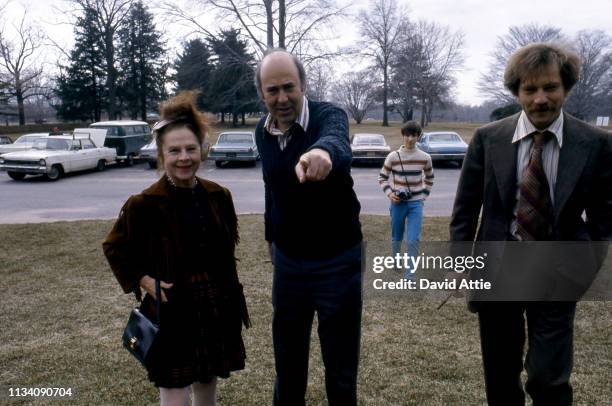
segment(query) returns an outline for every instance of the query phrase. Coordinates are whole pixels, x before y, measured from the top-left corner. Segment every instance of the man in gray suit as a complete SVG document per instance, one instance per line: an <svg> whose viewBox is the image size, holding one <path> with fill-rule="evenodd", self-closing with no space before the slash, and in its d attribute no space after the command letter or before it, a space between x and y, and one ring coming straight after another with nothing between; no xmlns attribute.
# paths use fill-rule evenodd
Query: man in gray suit
<svg viewBox="0 0 612 406"><path fill-rule="evenodd" d="M519 50L509 59L504 78L505 85L517 98L523 109L520 113L477 129L470 144L460 177L450 228L451 241L610 241L612 226L612 142L609 134L565 113L562 108L565 100L579 76L580 60L575 54L553 44L532 44ZM572 389L569 382L572 366L573 323L576 305L575 300L557 301L510 301L482 301L470 303L470 310L478 312L487 399L490 405L525 405L525 396L520 378L523 367L523 348L527 337L528 349L524 363L528 376L526 388L535 405L571 405ZM548 271L541 265L528 271L535 273Z"/></svg>

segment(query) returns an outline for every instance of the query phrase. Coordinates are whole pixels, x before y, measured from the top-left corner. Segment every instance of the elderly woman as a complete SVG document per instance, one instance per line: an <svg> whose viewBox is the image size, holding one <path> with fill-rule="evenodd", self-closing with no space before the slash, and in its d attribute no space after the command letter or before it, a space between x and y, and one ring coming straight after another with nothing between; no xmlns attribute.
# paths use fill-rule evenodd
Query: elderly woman
<svg viewBox="0 0 612 406"><path fill-rule="evenodd" d="M121 210L119 217L103 245L105 255L124 292L134 292L139 297L142 288L147 292L141 304L141 312L151 320L156 320L155 291L155 280L160 279L161 293L160 329L147 366L149 378L160 390L161 405L185 405L189 398L189 386L193 388L193 405L214 405L216 401L216 377L228 377L231 371L244 369L245 351L241 335L242 322L248 327L249 321L241 284L237 276L234 252L238 241L237 220L230 192L217 184L195 176L202 159L202 146L207 128L206 122L195 106L193 93L182 93L164 103L161 109L161 119L153 128L158 151L158 159L164 172L160 179L141 193L130 197Z"/></svg>

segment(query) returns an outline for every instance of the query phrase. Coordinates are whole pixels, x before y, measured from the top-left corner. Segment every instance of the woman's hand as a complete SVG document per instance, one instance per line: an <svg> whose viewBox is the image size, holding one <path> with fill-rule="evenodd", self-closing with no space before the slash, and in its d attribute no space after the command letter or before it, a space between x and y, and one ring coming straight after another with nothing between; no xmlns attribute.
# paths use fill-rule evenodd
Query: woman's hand
<svg viewBox="0 0 612 406"><path fill-rule="evenodd" d="M152 297L156 300L155 279L145 274L139 281L139 285ZM168 302L163 289L169 289L174 285L171 283L167 283L163 281L160 281L161 295L161 300L163 303Z"/></svg>

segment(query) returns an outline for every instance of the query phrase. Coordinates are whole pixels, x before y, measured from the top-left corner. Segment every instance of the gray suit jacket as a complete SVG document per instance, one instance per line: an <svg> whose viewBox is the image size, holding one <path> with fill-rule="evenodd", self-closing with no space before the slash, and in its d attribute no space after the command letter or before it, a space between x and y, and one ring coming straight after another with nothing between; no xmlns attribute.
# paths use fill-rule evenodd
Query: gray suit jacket
<svg viewBox="0 0 612 406"><path fill-rule="evenodd" d="M450 241L508 241L513 209L516 202L516 170L518 146L512 140L520 113L477 129L470 143L460 177L450 225ZM553 241L612 241L612 136L607 132L589 125L565 113L563 133L563 146L560 151L556 187L555 185ZM598 258L599 266L604 258Z"/></svg>

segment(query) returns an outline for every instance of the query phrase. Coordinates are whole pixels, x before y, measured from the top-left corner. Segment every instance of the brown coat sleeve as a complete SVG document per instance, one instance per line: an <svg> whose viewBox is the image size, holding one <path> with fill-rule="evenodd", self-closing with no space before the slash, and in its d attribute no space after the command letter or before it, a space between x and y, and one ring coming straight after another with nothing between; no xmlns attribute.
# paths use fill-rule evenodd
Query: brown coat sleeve
<svg viewBox="0 0 612 406"><path fill-rule="evenodd" d="M229 232L234 243L234 248L239 242L238 221L231 193L228 189L224 189L224 193L226 198L226 201L223 207L225 211L224 215L224 219L227 223Z"/></svg>
<svg viewBox="0 0 612 406"><path fill-rule="evenodd" d="M118 218L103 244L104 253L114 274L125 293L135 291L138 287L139 280L147 273L142 267L142 261L137 260L144 255L142 248L144 241L144 236L143 223L139 218L141 215L139 207L142 197L137 195L129 198L122 208Z"/></svg>

